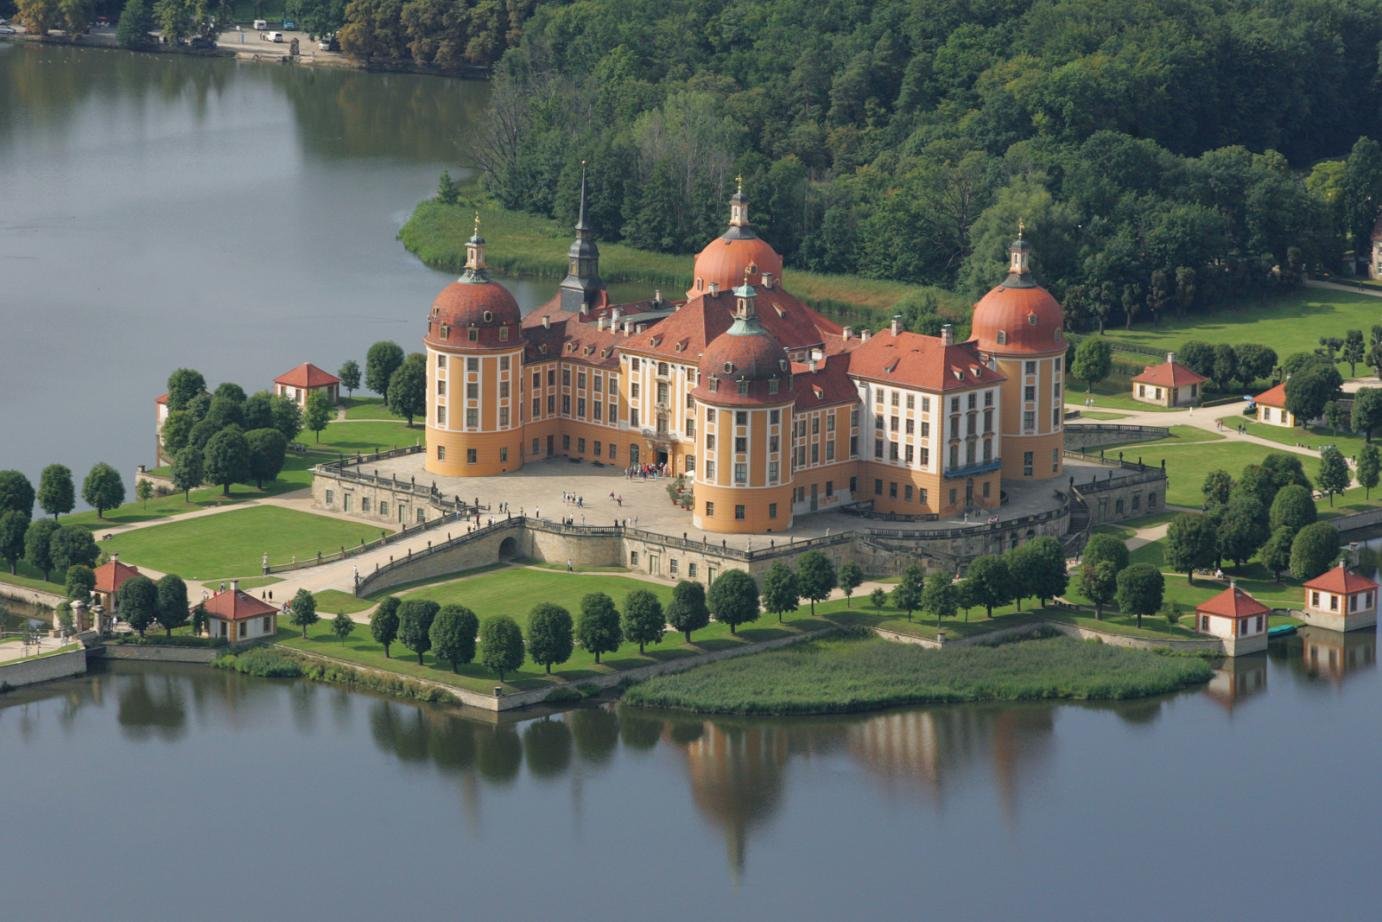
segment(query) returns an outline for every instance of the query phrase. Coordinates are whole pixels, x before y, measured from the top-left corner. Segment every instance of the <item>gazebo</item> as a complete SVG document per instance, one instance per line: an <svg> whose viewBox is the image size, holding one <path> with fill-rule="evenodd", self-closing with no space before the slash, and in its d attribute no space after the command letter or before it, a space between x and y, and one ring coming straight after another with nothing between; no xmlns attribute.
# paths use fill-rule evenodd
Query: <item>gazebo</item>
<svg viewBox="0 0 1382 922"><path fill-rule="evenodd" d="M1336 631L1346 631L1375 627L1377 620L1379 587L1375 581L1350 570L1342 564L1304 583L1304 604L1300 614L1301 619L1311 625Z"/></svg>
<svg viewBox="0 0 1382 922"><path fill-rule="evenodd" d="M1199 633L1219 638L1227 656L1238 656L1265 651L1267 647L1268 616L1271 610L1232 583L1224 591L1201 603L1196 608L1196 629Z"/></svg>

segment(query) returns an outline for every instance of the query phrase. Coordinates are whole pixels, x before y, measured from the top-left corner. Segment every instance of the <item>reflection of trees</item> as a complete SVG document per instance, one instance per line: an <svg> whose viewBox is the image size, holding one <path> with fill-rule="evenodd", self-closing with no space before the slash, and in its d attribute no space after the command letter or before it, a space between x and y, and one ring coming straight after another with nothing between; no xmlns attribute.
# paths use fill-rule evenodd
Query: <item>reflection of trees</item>
<svg viewBox="0 0 1382 922"><path fill-rule="evenodd" d="M119 677L117 719L125 738L142 741L155 737L167 741L176 740L184 735L186 727L186 712L183 696L185 685L182 676L139 673L134 675Z"/></svg>
<svg viewBox="0 0 1382 922"><path fill-rule="evenodd" d="M661 736L664 725L663 720L649 716L635 708L620 707L618 711L618 721L621 740L627 748L638 750L650 750L655 748Z"/></svg>
<svg viewBox="0 0 1382 922"><path fill-rule="evenodd" d="M570 764L572 753L572 733L565 722L555 717L549 717L532 721L526 725L523 734L524 753L529 772L535 777L548 778L563 775Z"/></svg>
<svg viewBox="0 0 1382 922"><path fill-rule="evenodd" d="M620 733L618 716L609 706L579 708L568 713L567 718L577 753L587 762L602 764L608 762L618 743Z"/></svg>

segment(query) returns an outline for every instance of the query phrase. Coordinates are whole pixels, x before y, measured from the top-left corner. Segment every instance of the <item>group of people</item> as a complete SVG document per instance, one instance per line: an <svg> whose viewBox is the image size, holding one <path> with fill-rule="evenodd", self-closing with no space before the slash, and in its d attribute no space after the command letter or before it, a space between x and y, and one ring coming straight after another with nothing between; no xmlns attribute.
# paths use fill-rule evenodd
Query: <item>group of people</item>
<svg viewBox="0 0 1382 922"><path fill-rule="evenodd" d="M563 491L562 496L563 503L570 505L574 505L579 508L584 508L583 496L567 491Z"/></svg>
<svg viewBox="0 0 1382 922"><path fill-rule="evenodd" d="M660 477L666 474L667 466L666 462L661 462L655 465L649 464L633 464L626 468L625 474L627 479L641 479L645 480L651 477Z"/></svg>

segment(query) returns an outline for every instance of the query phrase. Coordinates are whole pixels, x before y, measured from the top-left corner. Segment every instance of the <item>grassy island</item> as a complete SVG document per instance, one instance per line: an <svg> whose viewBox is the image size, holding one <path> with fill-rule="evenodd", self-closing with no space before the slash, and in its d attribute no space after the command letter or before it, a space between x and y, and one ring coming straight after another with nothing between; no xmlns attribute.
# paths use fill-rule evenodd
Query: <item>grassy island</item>
<svg viewBox="0 0 1382 922"><path fill-rule="evenodd" d="M931 650L874 639L854 637L814 641L749 658L722 661L634 686L624 695L626 704L735 715L798 715L855 712L903 705L1046 699L1115 700L1158 695L1208 681L1213 669L1201 658L1171 656L1061 638L1050 638L991 646L973 646Z"/></svg>

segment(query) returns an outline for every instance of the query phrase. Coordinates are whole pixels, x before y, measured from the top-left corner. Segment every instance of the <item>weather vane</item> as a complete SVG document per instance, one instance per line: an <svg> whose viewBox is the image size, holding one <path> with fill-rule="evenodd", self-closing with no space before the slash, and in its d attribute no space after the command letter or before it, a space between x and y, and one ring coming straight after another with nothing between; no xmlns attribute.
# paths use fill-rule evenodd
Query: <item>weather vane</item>
<svg viewBox="0 0 1382 922"><path fill-rule="evenodd" d="M479 233L480 217L477 209L474 218L474 223L473 234L478 237Z"/></svg>
<svg viewBox="0 0 1382 922"><path fill-rule="evenodd" d="M1019 218L1018 227L1018 239L1022 240L1025 228L1024 220L1021 218Z"/></svg>
<svg viewBox="0 0 1382 922"><path fill-rule="evenodd" d="M741 174L736 176L736 190L738 194L742 195L743 185L743 178Z"/></svg>

